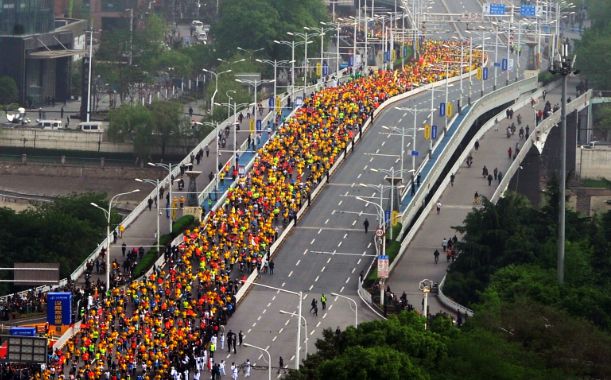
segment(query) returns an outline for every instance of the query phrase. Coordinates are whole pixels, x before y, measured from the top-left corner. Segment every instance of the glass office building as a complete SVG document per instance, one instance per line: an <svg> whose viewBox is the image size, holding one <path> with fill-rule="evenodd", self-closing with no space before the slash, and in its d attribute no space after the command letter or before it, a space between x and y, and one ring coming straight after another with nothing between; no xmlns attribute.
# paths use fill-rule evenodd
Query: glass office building
<svg viewBox="0 0 611 380"><path fill-rule="evenodd" d="M0 0L0 35L23 35L41 33L45 33L54 30L53 0Z"/></svg>

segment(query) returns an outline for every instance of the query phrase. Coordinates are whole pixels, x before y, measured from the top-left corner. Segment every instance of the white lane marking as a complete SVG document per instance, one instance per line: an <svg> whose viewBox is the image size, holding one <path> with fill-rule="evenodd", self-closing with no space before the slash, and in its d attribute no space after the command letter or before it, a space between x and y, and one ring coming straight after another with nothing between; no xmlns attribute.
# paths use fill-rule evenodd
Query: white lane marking
<svg viewBox="0 0 611 380"><path fill-rule="evenodd" d="M368 248L370 248L372 244L371 242L370 242L367 247Z"/></svg>
<svg viewBox="0 0 611 380"><path fill-rule="evenodd" d="M293 361L295 357L295 355L292 355L290 359L290 361Z"/></svg>
<svg viewBox="0 0 611 380"><path fill-rule="evenodd" d="M382 141L380 145L383 146L385 145L385 141Z"/></svg>
<svg viewBox="0 0 611 380"><path fill-rule="evenodd" d="M296 262L296 266L299 266L301 259L300 259Z"/></svg>
<svg viewBox="0 0 611 380"><path fill-rule="evenodd" d="M318 236L322 231L322 228L320 228L317 233Z"/></svg>
<svg viewBox="0 0 611 380"><path fill-rule="evenodd" d="M377 155L379 153L380 149L378 148L375 152Z"/></svg>
<svg viewBox="0 0 611 380"><path fill-rule="evenodd" d="M337 210L332 210L332 214L330 215L334 215L336 211Z"/></svg>
<svg viewBox="0 0 611 380"><path fill-rule="evenodd" d="M311 291L313 287L313 283L312 286L311 284L308 290Z"/></svg>
<svg viewBox="0 0 611 380"><path fill-rule="evenodd" d="M328 217L325 222L324 223L324 224L328 224L329 220Z"/></svg>
<svg viewBox="0 0 611 380"><path fill-rule="evenodd" d="M252 328L249 328L247 331L247 333L250 333L252 330Z"/></svg>
<svg viewBox="0 0 611 380"><path fill-rule="evenodd" d="M369 163L370 161L371 163L374 159L374 157L370 157Z"/></svg>
<svg viewBox="0 0 611 380"><path fill-rule="evenodd" d="M367 250L364 250L362 255L365 256L367 252Z"/></svg>
<svg viewBox="0 0 611 380"><path fill-rule="evenodd" d="M277 296L275 294L272 298L272 302L273 301L275 300Z"/></svg>
<svg viewBox="0 0 611 380"><path fill-rule="evenodd" d="M367 170L368 166L369 165L365 165L365 168L364 166L363 170Z"/></svg>
<svg viewBox="0 0 611 380"><path fill-rule="evenodd" d="M310 243L310 245L313 245L315 241L315 238L313 238Z"/></svg>
<svg viewBox="0 0 611 380"><path fill-rule="evenodd" d="M281 285L281 287L284 287L285 286L285 282L284 281Z"/></svg>
<svg viewBox="0 0 611 380"><path fill-rule="evenodd" d="M341 289L340 288L340 293L342 293L345 287L343 285ZM337 298L337 297L336 296L336 298Z"/></svg>
<svg viewBox="0 0 611 380"><path fill-rule="evenodd" d="M347 239L346 238L348 234L346 232L343 237L343 239Z"/></svg>
<svg viewBox="0 0 611 380"><path fill-rule="evenodd" d="M257 318L257 321L260 321L261 317L261 316L260 314Z"/></svg>
<svg viewBox="0 0 611 380"><path fill-rule="evenodd" d="M327 265L331 260L331 257L329 257L327 261Z"/></svg>
<svg viewBox="0 0 611 380"><path fill-rule="evenodd" d="M356 268L354 267L351 272L353 274L355 272Z"/></svg>
<svg viewBox="0 0 611 380"><path fill-rule="evenodd" d="M318 282L320 276L318 274L317 276L314 281L314 282Z"/></svg>
<svg viewBox="0 0 611 380"><path fill-rule="evenodd" d="M310 334L311 336L314 335L315 331L316 330L312 330Z"/></svg>
<svg viewBox="0 0 611 380"><path fill-rule="evenodd" d="M343 202L343 200L341 200L338 202L338 206L341 206Z"/></svg>
<svg viewBox="0 0 611 380"><path fill-rule="evenodd" d="M289 324L290 320L290 319L285 322L285 326L287 326Z"/></svg>
<svg viewBox="0 0 611 380"><path fill-rule="evenodd" d="M357 179L360 179L362 175L362 173L360 173L357 175Z"/></svg>
<svg viewBox="0 0 611 380"><path fill-rule="evenodd" d="M402 118L399 118L398 121L398 123L401 123L402 122Z"/></svg>
<svg viewBox="0 0 611 380"><path fill-rule="evenodd" d="M274 336L272 340L272 342L275 342L277 340L277 336Z"/></svg>
<svg viewBox="0 0 611 380"><path fill-rule="evenodd" d="M293 272L292 270L288 275L289 278L292 276Z"/></svg>
<svg viewBox="0 0 611 380"><path fill-rule="evenodd" d="M256 327L257 323L255 321L252 325L252 328Z"/></svg>
<svg viewBox="0 0 611 380"><path fill-rule="evenodd" d="M326 268L326 266L324 266L321 268L321 272L324 272Z"/></svg>
<svg viewBox="0 0 611 380"><path fill-rule="evenodd" d="M338 248L341 247L342 243L342 241L340 241L337 246Z"/></svg>
<svg viewBox="0 0 611 380"><path fill-rule="evenodd" d="M281 334L283 332L284 328L283 326L281 329L280 327L279 334Z"/></svg>
<svg viewBox="0 0 611 380"><path fill-rule="evenodd" d="M316 325L316 327L319 327L321 323L321 321L319 321Z"/></svg>
<svg viewBox="0 0 611 380"><path fill-rule="evenodd" d="M350 277L348 277L345 282L347 285L348 281L349 283Z"/></svg>
<svg viewBox="0 0 611 380"><path fill-rule="evenodd" d="M262 360L261 359L263 356L263 354L260 354L258 358L258 360Z"/></svg>
<svg viewBox="0 0 611 380"><path fill-rule="evenodd" d="M357 260L357 265L360 264L361 260L360 257L358 261Z"/></svg>
<svg viewBox="0 0 611 380"><path fill-rule="evenodd" d="M353 227L355 225L357 221L355 219L352 224Z"/></svg>
<svg viewBox="0 0 611 380"><path fill-rule="evenodd" d="M327 312L325 312L322 317L323 319L327 317Z"/></svg>
<svg viewBox="0 0 611 380"><path fill-rule="evenodd" d="M268 307L269 308L271 304L271 302L269 302L266 307Z"/></svg>
<svg viewBox="0 0 611 380"><path fill-rule="evenodd" d="M349 186L352 188L354 188L356 185L356 183L353 183Z"/></svg>
<svg viewBox="0 0 611 380"><path fill-rule="evenodd" d="M349 195L349 191L346 191L344 195L344 196L348 196Z"/></svg>
<svg viewBox="0 0 611 380"><path fill-rule="evenodd" d="M331 304L328 308L329 311L333 306L333 304Z"/></svg>
<svg viewBox="0 0 611 380"><path fill-rule="evenodd" d="M308 251L308 249L305 249L303 255L306 255Z"/></svg>

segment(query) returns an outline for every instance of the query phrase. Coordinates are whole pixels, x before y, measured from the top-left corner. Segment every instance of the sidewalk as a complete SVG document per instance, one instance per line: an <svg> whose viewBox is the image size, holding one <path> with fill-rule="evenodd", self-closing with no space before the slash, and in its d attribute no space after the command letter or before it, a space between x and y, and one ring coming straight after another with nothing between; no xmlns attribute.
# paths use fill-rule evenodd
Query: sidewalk
<svg viewBox="0 0 611 380"><path fill-rule="evenodd" d="M452 238L455 234L460 240L460 236L452 227L462 225L467 214L473 209L474 193L487 198L491 197L500 181L494 178L490 187L482 175L484 164L491 175L496 167L504 175L513 160L508 158L508 147L515 153L516 143L523 145L524 139L520 140L518 134L519 128L529 126L532 133L535 124L533 108L529 104L520 109L514 109L513 120L499 119L498 128L491 128L479 142L479 149L472 152L473 162L471 169L464 162L455 175L454 186L447 187L439 200L442 205L440 214L433 208L410 243L391 275L387 283L397 298L405 291L409 302L417 310L422 310L422 294L419 288L419 282L426 278L440 284L448 266L441 244L444 238ZM429 313L434 314L440 311L455 312L445 309L435 297L429 297ZM553 105L560 102L561 87L547 93L546 99ZM506 136L506 129L513 121L516 126L516 133L508 139ZM439 263L435 265L433 252L437 249L440 253ZM545 103L542 99L538 99L535 109L542 109ZM570 85L568 95L575 98L575 87ZM522 125L517 125L517 114L522 116Z"/></svg>

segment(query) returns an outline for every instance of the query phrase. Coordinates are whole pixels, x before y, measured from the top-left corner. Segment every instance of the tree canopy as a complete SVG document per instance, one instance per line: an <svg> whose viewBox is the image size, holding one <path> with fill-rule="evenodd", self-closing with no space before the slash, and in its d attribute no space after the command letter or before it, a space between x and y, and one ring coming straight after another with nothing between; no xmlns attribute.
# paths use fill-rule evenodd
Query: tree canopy
<svg viewBox="0 0 611 380"><path fill-rule="evenodd" d="M6 76L0 76L0 105L8 105L16 102L18 97L18 91L16 83L14 79L10 77Z"/></svg>
<svg viewBox="0 0 611 380"><path fill-rule="evenodd" d="M611 88L611 70L608 63L611 59L611 24L608 23L611 18L611 3L605 0L589 0L587 3L589 16L592 24L591 28L585 30L580 40L576 42L577 50L576 66L591 82L596 89L606 90Z"/></svg>

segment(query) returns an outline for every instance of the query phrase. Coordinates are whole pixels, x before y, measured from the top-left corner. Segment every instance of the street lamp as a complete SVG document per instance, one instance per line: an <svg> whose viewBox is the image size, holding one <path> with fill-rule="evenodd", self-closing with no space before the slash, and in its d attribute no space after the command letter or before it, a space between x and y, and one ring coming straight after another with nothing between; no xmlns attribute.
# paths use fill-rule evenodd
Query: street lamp
<svg viewBox="0 0 611 380"><path fill-rule="evenodd" d="M156 205L157 209L156 228L157 230L156 235L157 245L157 249L158 255L160 252L160 217L159 219L160 211L160 204L159 179L152 180L150 179L143 179L135 178L135 182L146 183L153 185L157 191L156 197L157 199Z"/></svg>
<svg viewBox="0 0 611 380"><path fill-rule="evenodd" d="M297 37L303 38L305 50L304 51L304 66L305 64L304 71L304 98L305 98L307 90L307 83L308 63L308 59L307 50L308 44L313 42L308 39L311 34L312 33L308 34L307 32L303 33L293 32L287 32L287 34L292 36Z"/></svg>
<svg viewBox="0 0 611 380"><path fill-rule="evenodd" d="M339 75L339 70L340 58L341 58L339 49L340 45L340 38L341 24L339 23L334 24L330 23L326 23L321 21L320 23L323 25L327 26L331 25L335 25L334 27L336 31L336 75ZM328 29L333 31L333 28Z"/></svg>
<svg viewBox="0 0 611 380"><path fill-rule="evenodd" d="M275 80L259 80L235 79L237 82L248 85L253 86L254 90L254 99L255 111L253 117L254 128L250 128L250 132L252 133L255 129L257 124L257 116L258 112L257 107L257 89L259 85L269 83L275 83ZM253 136L253 141L255 140Z"/></svg>
<svg viewBox="0 0 611 380"><path fill-rule="evenodd" d="M262 351L266 353L268 357L268 380L271 380L271 356L268 350L251 344L244 342L243 341L243 345L246 347L249 347L254 348L258 350Z"/></svg>
<svg viewBox="0 0 611 380"><path fill-rule="evenodd" d="M213 114L214 104L214 100L216 95L218 91L218 76L223 75L221 74L232 72L232 70L230 69L217 73L213 71L203 68L202 71L209 73L214 76L215 80L215 90L211 98L211 114Z"/></svg>
<svg viewBox="0 0 611 380"><path fill-rule="evenodd" d="M391 175L385 179L389 180L390 184L391 191L390 198L390 210L391 216L394 209L394 198L395 178L396 180L394 167L391 167L389 170L385 169L370 168L370 171L375 172L379 172ZM390 239L393 240L393 233L392 224L391 222L390 235ZM403 188L403 185L399 185L398 188ZM402 176L401 179L402 181Z"/></svg>
<svg viewBox="0 0 611 380"><path fill-rule="evenodd" d="M405 172L404 167L405 148L406 146L404 140L405 137L412 137L413 135L405 132L405 125L400 128L396 127L381 126L381 128L391 131L388 135L395 135L397 134L401 136L401 146L400 159L401 159L400 163L401 181L405 184L405 179L403 173ZM416 170L412 166L412 171ZM406 145L410 146L411 142Z"/></svg>
<svg viewBox="0 0 611 380"><path fill-rule="evenodd" d="M166 164L164 163L156 163L148 162L148 165L154 167L160 167L164 169L168 170L169 192L169 199L168 206L166 210L167 215L171 214L172 207L171 209L172 199L172 187L173 183L172 176L172 169L173 167L171 163ZM172 233L172 220L173 219L169 218L169 232Z"/></svg>
<svg viewBox="0 0 611 380"><path fill-rule="evenodd" d="M285 60L281 60L279 61L274 59L272 62L272 60L262 59L256 59L256 61L260 63L264 63L272 65L274 73L274 77L273 80L274 84L273 97L273 102L274 106L271 108L275 109L276 100L277 94L277 70L278 66L281 66L290 63L294 63L294 61Z"/></svg>
<svg viewBox="0 0 611 380"><path fill-rule="evenodd" d="M250 284L271 289L278 291L287 293L295 295L299 297L298 310L298 315L301 320L302 316L302 305L303 293L302 291L296 292L268 285L257 283L253 281L246 281L243 286ZM301 334L301 325L302 324L298 323L297 336L296 348L295 361L295 368L299 371L300 363L300 350L301 346L300 342Z"/></svg>
<svg viewBox="0 0 611 380"><path fill-rule="evenodd" d="M428 315L428 294L432 291L434 284L433 280L425 279L419 283L419 288L423 293L424 298L423 307L423 314L425 317L425 330L427 329Z"/></svg>
<svg viewBox="0 0 611 380"><path fill-rule="evenodd" d="M300 316L301 321L304 323L305 333L305 354L307 359L308 353L308 339L309 341L308 334L307 321L305 317L304 316ZM299 315L295 313L282 310L279 310L279 313L284 314L290 315L291 316L296 317Z"/></svg>
<svg viewBox="0 0 611 380"><path fill-rule="evenodd" d="M112 197L109 202L107 210L93 202L90 203L92 206L102 210L107 218L107 229L106 252L106 290L110 290L110 227L110 223L112 204L115 199L121 196L130 194L135 193L141 191L138 189L134 189L134 190L127 192L117 194Z"/></svg>
<svg viewBox="0 0 611 380"><path fill-rule="evenodd" d="M412 170L415 174L416 168L416 162L417 148L417 131L424 128L417 128L417 116L418 112L427 110L422 110L415 108L410 108L394 107L398 110L412 112L414 116L413 121L412 141L413 147L413 152L416 152L411 154L412 158ZM431 113L435 113L433 107L431 107Z"/></svg>
<svg viewBox="0 0 611 380"><path fill-rule="evenodd" d="M321 74L321 79L322 77L322 70L324 63L324 37L326 33L326 32L337 29L333 27L328 28L324 28L322 25L319 30L321 31L317 34L320 36L320 40L321 44L320 48L321 58L320 56ZM318 29L314 28L305 27L303 28L307 30L318 31Z"/></svg>
<svg viewBox="0 0 611 380"><path fill-rule="evenodd" d="M238 46L237 49L238 50L243 52L249 55L249 61L252 61L252 57L253 57L255 53L259 52L264 50L266 48L252 49L246 49Z"/></svg>
<svg viewBox="0 0 611 380"><path fill-rule="evenodd" d="M332 292L331 295L345 299L351 302L355 307L355 327L358 327L358 306L355 300L350 297L346 296L336 293Z"/></svg>

